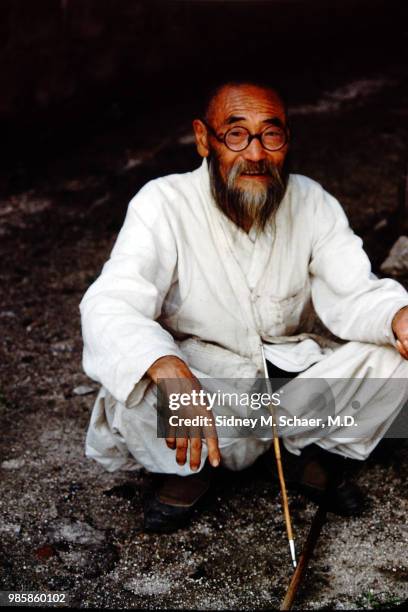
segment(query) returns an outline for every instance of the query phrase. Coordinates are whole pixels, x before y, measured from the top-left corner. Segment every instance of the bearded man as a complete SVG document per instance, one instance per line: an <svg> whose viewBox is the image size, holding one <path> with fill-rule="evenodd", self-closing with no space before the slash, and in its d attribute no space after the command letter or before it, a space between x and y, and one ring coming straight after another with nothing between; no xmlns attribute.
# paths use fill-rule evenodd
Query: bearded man
<svg viewBox="0 0 408 612"><path fill-rule="evenodd" d="M262 455L269 464L271 440L254 436L217 438L213 431L202 439L188 430L181 436L167 434L167 440L157 436L157 381L163 378L187 382L198 389L208 377L250 379L263 378L262 342L272 377L295 377L350 379L406 379L408 371L408 293L392 279L377 279L372 273L361 241L351 230L340 204L315 181L300 175L288 174L286 162L290 140L285 107L279 94L269 87L246 81L222 84L210 97L203 116L193 122L198 153L203 159L201 167L190 173L161 177L146 184L130 203L127 215L108 262L81 302L84 343L84 370L102 385L94 407L86 441L86 454L112 472L136 462L151 472L164 474L162 483L145 505L145 529L167 532L186 524L196 503L208 489L211 471L221 463L227 468L241 471ZM326 500L332 510L344 515L358 514L362 508L361 491L342 477L345 459L366 459L401 410L401 396L380 400L377 395L358 407L360 426L358 439L345 432L341 422L325 437L283 431L284 463L292 472L292 481L313 499ZM312 331L313 312L337 339Z"/></svg>

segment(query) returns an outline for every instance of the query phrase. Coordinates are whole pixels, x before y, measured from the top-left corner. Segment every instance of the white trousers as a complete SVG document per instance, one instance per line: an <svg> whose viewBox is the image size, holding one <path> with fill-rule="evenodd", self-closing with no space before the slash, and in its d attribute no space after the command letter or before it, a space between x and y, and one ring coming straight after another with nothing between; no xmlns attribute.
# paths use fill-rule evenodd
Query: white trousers
<svg viewBox="0 0 408 612"><path fill-rule="evenodd" d="M301 378L319 379L339 379L336 397L336 415L342 416L355 398L361 399L365 385L371 385L370 392L365 395L367 402L358 401L355 415L358 420L358 436L341 426L330 428L330 434L322 437L311 428L306 432L304 426L301 432L292 429L282 430L283 443L290 452L299 454L303 447L313 442L330 451L354 459L364 460L368 457L399 413L407 398L408 378L408 362L402 358L394 347L355 342L350 342L341 346L324 359L301 374ZM175 452L167 447L164 439L157 436L156 387L151 383L140 404L129 409L118 402L102 386L94 405L86 438L86 456L100 462L108 472L142 466L151 472L187 475L192 474L188 462L180 467L175 460ZM219 445L223 463L228 469L239 470L249 466L271 446L271 439L260 439L255 437L235 438L219 438ZM203 442L201 468L207 456L207 448ZM389 392L389 379L396 379ZM376 393L372 394L373 382L376 383ZM200 372L193 369L194 374L200 379ZM351 379L361 379L353 385Z"/></svg>

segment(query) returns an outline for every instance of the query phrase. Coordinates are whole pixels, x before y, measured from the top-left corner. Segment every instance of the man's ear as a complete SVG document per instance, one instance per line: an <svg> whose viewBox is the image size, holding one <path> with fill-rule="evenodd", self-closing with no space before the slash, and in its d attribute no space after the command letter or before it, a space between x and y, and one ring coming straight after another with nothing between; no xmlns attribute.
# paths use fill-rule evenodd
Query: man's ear
<svg viewBox="0 0 408 612"><path fill-rule="evenodd" d="M196 145L198 153L201 157L208 157L209 153L208 138L208 134L207 129L203 122L196 118L193 122L193 126L195 137Z"/></svg>

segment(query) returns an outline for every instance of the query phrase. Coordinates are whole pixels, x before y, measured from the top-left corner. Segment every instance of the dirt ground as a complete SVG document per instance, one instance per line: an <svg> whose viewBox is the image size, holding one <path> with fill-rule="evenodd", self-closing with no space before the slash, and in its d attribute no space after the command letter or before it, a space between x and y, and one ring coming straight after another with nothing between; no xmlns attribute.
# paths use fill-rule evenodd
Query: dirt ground
<svg viewBox="0 0 408 612"><path fill-rule="evenodd" d="M67 592L72 605L87 607L166 609L268 609L277 607L287 587L291 573L278 490L258 465L238 474L220 472L212 498L190 527L168 536L143 534L141 500L152 479L143 470L110 474L84 457L84 438L97 387L81 370L82 347L78 303L108 256L131 196L151 177L198 167L199 161L190 140L188 108L177 108L152 121L149 116L129 124L113 124L76 148L20 163L4 177L0 216L1 287L0 306L1 335L0 408L2 434L0 444L0 588L9 591ZM344 204L355 230L362 236L377 273L392 244L404 230L397 192L406 163L408 83L396 66L388 73L335 83L329 91L293 100L293 169L319 181ZM365 517L345 520L330 514L297 602L298 609L372 609L396 606L408 598L407 527L408 446L405 441L391 440L380 446L359 472L358 481L370 500ZM299 495L289 495L298 549L305 538L315 507ZM163 140L163 126L168 126L170 113L172 129ZM141 124L150 126L148 141Z"/></svg>

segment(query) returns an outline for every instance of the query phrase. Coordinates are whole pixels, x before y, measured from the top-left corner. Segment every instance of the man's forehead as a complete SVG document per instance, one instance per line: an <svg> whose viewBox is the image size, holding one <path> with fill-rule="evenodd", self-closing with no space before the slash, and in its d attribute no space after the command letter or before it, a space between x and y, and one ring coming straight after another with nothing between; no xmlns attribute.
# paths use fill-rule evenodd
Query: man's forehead
<svg viewBox="0 0 408 612"><path fill-rule="evenodd" d="M212 100L209 107L209 118L219 123L225 123L232 119L244 117L264 116L269 118L276 117L285 122L285 110L283 102L277 92L272 89L249 84L247 85L226 85L219 90Z"/></svg>

